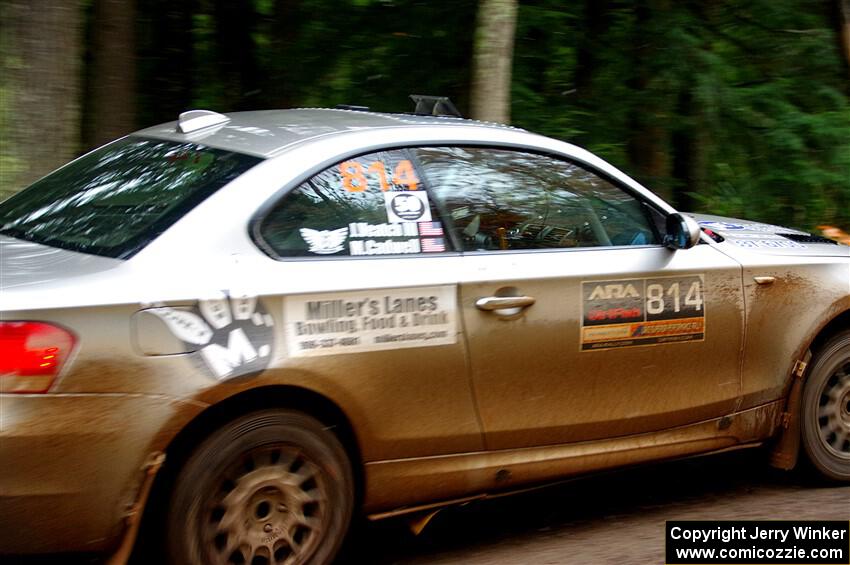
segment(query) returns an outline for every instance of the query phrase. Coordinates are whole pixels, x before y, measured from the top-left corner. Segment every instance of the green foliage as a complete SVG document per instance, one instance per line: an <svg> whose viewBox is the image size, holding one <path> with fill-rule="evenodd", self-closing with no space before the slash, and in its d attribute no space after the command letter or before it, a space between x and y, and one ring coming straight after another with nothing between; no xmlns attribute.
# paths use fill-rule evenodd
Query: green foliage
<svg viewBox="0 0 850 565"><path fill-rule="evenodd" d="M542 133L574 140L603 155L656 189L673 188L672 202L682 207L811 228L820 223L850 224L850 111L847 64L842 60L828 2L747 0L693 2L588 0L565 11L552 2L540 0L522 5L516 53L514 112L516 122ZM581 60L581 49L593 51L589 63ZM640 146L652 153L640 159Z"/></svg>
<svg viewBox="0 0 850 565"><path fill-rule="evenodd" d="M841 59L836 16L830 0L714 0L702 2L665 0L525 0L520 4L514 58L511 113L515 125L582 145L606 158L668 198L675 206L810 228L823 222L850 227L850 62ZM191 3L164 0L137 0L138 118L140 126L170 120L188 107L205 107L221 111L302 106L365 105L381 111L410 111L410 93L449 95L463 112L468 106L476 0L437 3L424 0L197 0ZM5 168L20 166L4 151L0 164Z"/></svg>

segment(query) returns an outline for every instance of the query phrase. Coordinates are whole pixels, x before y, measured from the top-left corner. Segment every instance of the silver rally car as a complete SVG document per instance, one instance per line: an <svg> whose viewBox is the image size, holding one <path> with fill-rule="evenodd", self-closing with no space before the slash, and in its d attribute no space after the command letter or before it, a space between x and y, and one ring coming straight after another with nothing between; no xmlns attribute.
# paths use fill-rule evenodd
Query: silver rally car
<svg viewBox="0 0 850 565"><path fill-rule="evenodd" d="M850 481L850 248L798 230L724 218L682 214L603 160L575 146L510 127L429 115L390 115L339 108L234 113L186 112L178 121L142 130L82 156L0 205L0 553L91 551L127 555L141 522L144 536L162 540L162 554L171 564L326 563L338 552L353 517L419 516L436 508L601 469L746 446L768 446L774 465L789 469L802 459L830 480Z"/></svg>

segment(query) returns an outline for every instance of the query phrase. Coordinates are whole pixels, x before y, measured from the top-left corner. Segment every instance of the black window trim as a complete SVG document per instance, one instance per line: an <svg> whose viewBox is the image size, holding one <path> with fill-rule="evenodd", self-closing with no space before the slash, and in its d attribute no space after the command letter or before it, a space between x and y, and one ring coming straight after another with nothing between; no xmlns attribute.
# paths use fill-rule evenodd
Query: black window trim
<svg viewBox="0 0 850 565"><path fill-rule="evenodd" d="M544 251L552 252L569 251L581 251L611 249L657 248L662 247L663 237L651 215L651 209L657 210L665 218L667 214L645 199L642 195L616 179L593 166L577 159L551 152L541 151L517 151L515 146L508 146L507 150L511 150L518 153L522 152L551 158L578 166L604 180L633 198L640 204L640 208L645 220L659 243L636 245L615 245L581 246L566 248L499 249L483 250L463 250L459 242L455 243L455 248L460 250L461 255L475 255L515 253L532 253ZM506 149L502 147L474 145L468 144L440 145L424 144L413 147L437 147L491 149ZM450 215L448 215L449 220L448 225L455 239L454 225ZM440 213L446 217L445 211L441 209ZM448 223L442 218L444 224Z"/></svg>
<svg viewBox="0 0 850 565"><path fill-rule="evenodd" d="M463 251L456 245L455 236L451 236L454 250L438 253L424 253L359 256L344 255L334 256L279 256L262 237L260 229L264 220L273 209L294 190L317 175L333 166L348 160L383 151L408 151L412 149L448 147L510 150L545 156L577 165L602 178L639 201L646 208L644 212L648 222L660 242L664 235L657 232L657 226L649 215L652 208L665 217L670 214L660 208L639 192L611 175L582 159L535 146L500 142L462 142L446 140L437 142L401 142L387 145L378 143L326 159L306 171L281 187L261 205L257 209L248 221L247 230L249 238L261 252L276 262L371 260L393 259L438 258L469 255L556 252L571 252L634 249L650 249L665 248L663 244L627 245L566 248ZM441 222L445 225L444 212L438 205ZM420 176L428 190L428 185L426 177ZM421 172L417 166L417 175Z"/></svg>

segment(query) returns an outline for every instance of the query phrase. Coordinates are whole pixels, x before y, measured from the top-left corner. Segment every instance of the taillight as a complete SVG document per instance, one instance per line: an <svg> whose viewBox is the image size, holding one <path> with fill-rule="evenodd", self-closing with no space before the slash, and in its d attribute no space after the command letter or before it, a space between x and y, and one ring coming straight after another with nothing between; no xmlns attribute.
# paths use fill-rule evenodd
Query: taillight
<svg viewBox="0 0 850 565"><path fill-rule="evenodd" d="M75 344L75 338L71 333L63 328L42 322L20 321L1 321L0 326L0 393L44 393L48 391L71 353Z"/></svg>

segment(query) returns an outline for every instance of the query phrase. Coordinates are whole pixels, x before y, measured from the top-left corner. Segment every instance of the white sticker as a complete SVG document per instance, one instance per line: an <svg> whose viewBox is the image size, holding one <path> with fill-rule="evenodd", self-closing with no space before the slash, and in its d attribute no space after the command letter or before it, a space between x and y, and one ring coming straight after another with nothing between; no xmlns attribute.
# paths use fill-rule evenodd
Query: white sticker
<svg viewBox="0 0 850 565"><path fill-rule="evenodd" d="M417 288L350 292L341 294L321 294L287 297L284 301L285 334L289 355L294 357L326 355L381 350L456 344L456 290L454 286L438 286Z"/></svg>
<svg viewBox="0 0 850 565"><path fill-rule="evenodd" d="M229 302L226 298L199 301L199 308L204 317L211 325L215 329L220 329L232 323L232 319Z"/></svg>
<svg viewBox="0 0 850 565"><path fill-rule="evenodd" d="M371 224L363 222L349 223L349 238L356 238L393 237L399 237L410 236L415 237L419 235L416 224L406 223L389 223Z"/></svg>
<svg viewBox="0 0 850 565"><path fill-rule="evenodd" d="M191 312L172 308L162 307L164 308L154 308L146 311L155 315L164 321L174 336L186 343L194 345L205 345L211 341L214 332L207 324L203 318Z"/></svg>
<svg viewBox="0 0 850 565"><path fill-rule="evenodd" d="M416 238L412 238L403 241L389 240L353 240L349 242L350 254L351 256L371 255L415 254L421 252L420 240Z"/></svg>
<svg viewBox="0 0 850 565"><path fill-rule="evenodd" d="M739 240L730 237L728 241L734 245L743 248L758 248L781 249L793 249L805 248L808 246L789 240L781 240L764 238L762 239L745 239Z"/></svg>
<svg viewBox="0 0 850 565"><path fill-rule="evenodd" d="M700 221L699 224L700 225L713 230L720 231L730 231L743 230L747 229L746 226L723 221Z"/></svg>
<svg viewBox="0 0 850 565"><path fill-rule="evenodd" d="M308 244L308 251L312 253L321 254L333 254L343 250L345 241L348 236L348 227L334 230L317 230L306 228L302 228L299 230L302 237Z"/></svg>
<svg viewBox="0 0 850 565"><path fill-rule="evenodd" d="M239 296L230 298L202 300L190 311L167 307L158 307L146 310L164 321L175 337L191 346L201 346L189 357L219 380L264 371L268 365L274 341L274 321L261 302L252 296Z"/></svg>
<svg viewBox="0 0 850 565"><path fill-rule="evenodd" d="M735 232L741 231L765 233L773 233L777 232L786 233L792 233L805 235L805 232L779 226L754 222L744 222L736 223L721 221L699 221L699 225L721 233L734 231Z"/></svg>
<svg viewBox="0 0 850 565"><path fill-rule="evenodd" d="M404 192L388 192L384 193L388 222L393 223L418 222L431 222L431 211L428 196L425 191L406 191Z"/></svg>

